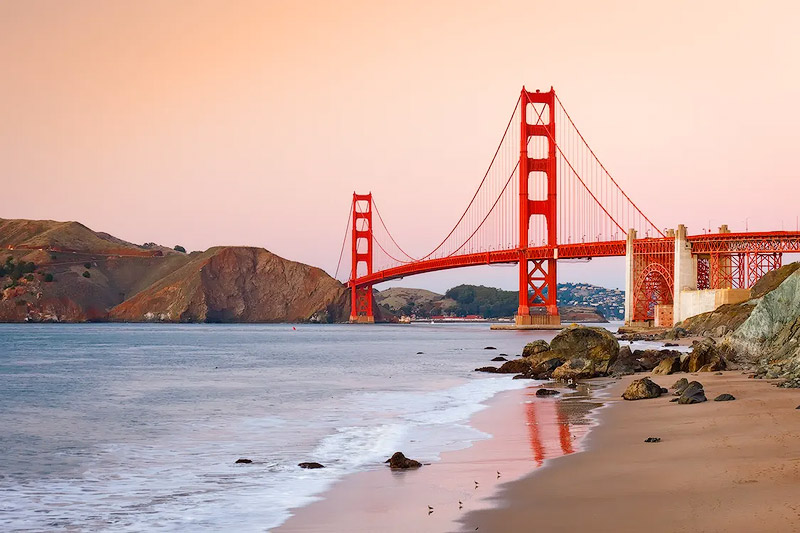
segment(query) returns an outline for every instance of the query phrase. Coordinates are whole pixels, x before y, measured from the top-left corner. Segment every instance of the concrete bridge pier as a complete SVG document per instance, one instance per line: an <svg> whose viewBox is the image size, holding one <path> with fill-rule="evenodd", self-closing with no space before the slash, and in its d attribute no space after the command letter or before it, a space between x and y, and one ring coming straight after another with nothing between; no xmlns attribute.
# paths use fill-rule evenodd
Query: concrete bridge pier
<svg viewBox="0 0 800 533"><path fill-rule="evenodd" d="M672 315L672 320L668 323L656 325L671 326L681 321L682 297L682 291L697 290L697 257L692 255L691 245L687 238L687 229L685 225L680 224L674 234L674 265Z"/></svg>

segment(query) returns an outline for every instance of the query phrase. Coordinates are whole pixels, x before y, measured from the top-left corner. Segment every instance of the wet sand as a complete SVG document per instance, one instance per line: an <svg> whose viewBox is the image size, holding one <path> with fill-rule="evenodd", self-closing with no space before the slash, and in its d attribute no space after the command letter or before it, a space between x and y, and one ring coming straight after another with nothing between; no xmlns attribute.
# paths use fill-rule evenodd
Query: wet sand
<svg viewBox="0 0 800 533"><path fill-rule="evenodd" d="M619 396L630 381L642 376L628 376L609 389L609 407L600 411L601 424L586 439L587 451L551 460L549 466L502 487L493 501L494 508L469 513L462 518L461 531L515 532L542 529L551 532L618 532L637 531L660 532L781 532L800 531L800 409L800 390L775 388L769 381L749 379L741 371L732 371L720 376L710 374L657 376L652 380L667 388L682 376L703 382L709 402L692 405L670 404L671 394L657 399L626 402ZM730 402L712 402L713 397L729 392L738 399ZM643 443L645 437L661 437L661 443Z"/></svg>
<svg viewBox="0 0 800 533"><path fill-rule="evenodd" d="M295 511L295 515L275 531L282 532L438 532L459 530L458 520L472 510L484 509L497 504L493 498L502 484L526 476L549 459L578 451L586 434L594 423L590 413L600 405L588 398L585 386L578 391L561 388L562 394L555 397L535 397L537 386L505 392L490 400L488 408L474 415L469 424L494 437L476 442L469 448L442 453L440 460L416 470L394 471L380 464L373 470L348 476L322 495L323 499Z"/></svg>

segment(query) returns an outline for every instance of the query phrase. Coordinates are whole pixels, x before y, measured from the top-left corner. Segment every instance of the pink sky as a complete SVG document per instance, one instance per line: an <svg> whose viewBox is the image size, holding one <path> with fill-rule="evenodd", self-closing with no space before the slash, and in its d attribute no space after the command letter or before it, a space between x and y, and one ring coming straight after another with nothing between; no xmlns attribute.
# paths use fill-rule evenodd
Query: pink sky
<svg viewBox="0 0 800 533"><path fill-rule="evenodd" d="M735 229L795 229L800 189L795 127L800 121L800 41L797 30L800 8L796 2L451 2L87 1L16 1L0 3L0 182L3 192L2 217L76 220L134 242L152 241L200 250L220 243L253 245L334 271L352 191L373 191L396 238L412 253L425 253L454 224L480 180L521 86L555 89L593 148L629 195L661 228L686 223L693 234L725 222ZM400 284L442 289L462 281L515 287L516 269L482 268L405 279ZM610 260L562 268L562 281L587 280L620 287L623 277L620 263Z"/></svg>

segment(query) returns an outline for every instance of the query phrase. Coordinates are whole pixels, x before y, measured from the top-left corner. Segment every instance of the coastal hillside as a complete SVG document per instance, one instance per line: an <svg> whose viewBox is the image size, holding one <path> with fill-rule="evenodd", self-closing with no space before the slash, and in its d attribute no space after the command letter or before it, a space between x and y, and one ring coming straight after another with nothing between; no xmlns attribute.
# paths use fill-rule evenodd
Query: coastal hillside
<svg viewBox="0 0 800 533"><path fill-rule="evenodd" d="M448 290L444 295L421 289L392 288L376 293L376 300L396 314L424 318L441 315L463 317L471 315L478 315L487 318L511 317L515 314L518 306L518 291L508 291L496 288L474 285L459 285ZM583 283L565 283L558 285L559 307L563 322L604 322L608 319L622 319L624 294L620 291Z"/></svg>
<svg viewBox="0 0 800 533"><path fill-rule="evenodd" d="M349 318L350 298L347 289L320 269L284 259L262 248L236 247L216 247L203 252L184 253L179 245L174 249L152 243L137 245L73 222L0 219L0 322L168 321L173 322L294 322L310 321L331 322L345 321ZM392 314L375 305L374 313L378 320L393 320Z"/></svg>
<svg viewBox="0 0 800 533"><path fill-rule="evenodd" d="M246 247L217 247L195 255L183 266L110 310L109 319L115 321L218 322L294 322L324 318L339 321L349 318L343 314L346 292L345 288L319 268L283 259L265 249Z"/></svg>

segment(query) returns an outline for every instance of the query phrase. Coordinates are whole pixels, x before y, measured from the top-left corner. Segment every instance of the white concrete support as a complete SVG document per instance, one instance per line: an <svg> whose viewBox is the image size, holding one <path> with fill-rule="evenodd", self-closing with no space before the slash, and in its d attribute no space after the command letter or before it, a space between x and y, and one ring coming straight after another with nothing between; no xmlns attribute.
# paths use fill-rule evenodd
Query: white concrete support
<svg viewBox="0 0 800 533"><path fill-rule="evenodd" d="M625 273L626 271L625 297L624 316L625 324L630 324L633 316L633 286L634 282L633 263L633 244L636 238L636 229L629 229L627 236L626 247Z"/></svg>
<svg viewBox="0 0 800 533"><path fill-rule="evenodd" d="M681 304L682 290L697 290L697 259L691 253L691 245L687 238L687 229L683 224L679 225L675 234L673 290L673 325L686 318L681 311L683 308Z"/></svg>

